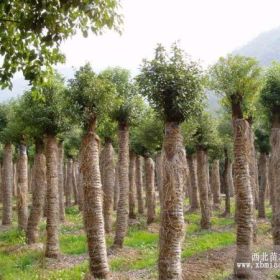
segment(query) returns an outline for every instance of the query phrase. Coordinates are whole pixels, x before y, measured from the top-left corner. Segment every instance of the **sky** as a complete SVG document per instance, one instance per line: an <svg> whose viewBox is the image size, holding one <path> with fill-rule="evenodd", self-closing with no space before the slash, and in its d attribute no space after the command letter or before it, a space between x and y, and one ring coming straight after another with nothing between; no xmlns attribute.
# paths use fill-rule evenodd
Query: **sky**
<svg viewBox="0 0 280 280"><path fill-rule="evenodd" d="M280 19L279 15L280 5L280 0L121 0L122 6L121 11L124 17L123 31L121 36L109 30L101 36L89 35L87 39L77 35L63 43L61 47L66 56L66 64L58 66L58 70L68 77L72 76L73 70L89 61L95 70L99 71L109 66L121 66L129 69L136 74L142 59L152 57L154 49L157 43L161 43L168 47L175 41L179 41L180 46L193 58L199 60L204 67L215 62L218 57L223 56L242 46L262 32L275 28L280 26ZM19 74L15 79L13 93L6 91L0 95L0 100L6 99L22 92L27 87Z"/></svg>

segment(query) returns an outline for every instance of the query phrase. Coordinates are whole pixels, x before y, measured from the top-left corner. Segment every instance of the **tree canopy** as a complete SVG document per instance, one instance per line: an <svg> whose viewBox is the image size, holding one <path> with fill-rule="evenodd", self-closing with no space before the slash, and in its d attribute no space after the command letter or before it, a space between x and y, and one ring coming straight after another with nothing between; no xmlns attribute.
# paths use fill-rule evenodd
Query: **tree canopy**
<svg viewBox="0 0 280 280"><path fill-rule="evenodd" d="M274 62L267 70L265 76L265 81L264 86L261 92L261 102L266 110L267 114L272 119L273 115L280 114L280 63Z"/></svg>
<svg viewBox="0 0 280 280"><path fill-rule="evenodd" d="M222 103L223 101L224 106L233 111L236 106L234 105L240 106L239 111L240 109L239 115L243 117L243 112L248 117L254 113L255 107L255 103L257 99L259 90L260 90L262 83L261 68L258 63L254 58L235 55L227 55L229 56L219 58L218 62L210 68L209 83L210 88L223 96Z"/></svg>
<svg viewBox="0 0 280 280"><path fill-rule="evenodd" d="M16 72L21 71L26 79L33 83L42 77L42 72L50 70L52 65L64 61L64 55L60 52L59 48L62 42L66 39L81 31L86 38L89 30L97 34L101 33L105 29L114 29L119 31L118 27L122 22L122 18L119 12L120 4L118 0L105 0L91 1L85 0L79 1L59 0L37 1L29 0L25 1L15 0L3 0L0 4L0 53L3 58L3 62L0 68L0 82L2 88L11 87L11 79Z"/></svg>
<svg viewBox="0 0 280 280"><path fill-rule="evenodd" d="M65 97L68 101L69 109L69 113L75 121L82 125L82 127L87 128L90 123L97 118L107 114L111 111L114 103L115 96L115 86L107 79L99 75L94 72L89 64L87 64L80 68L75 74L74 78L69 81L68 89Z"/></svg>
<svg viewBox="0 0 280 280"><path fill-rule="evenodd" d="M68 116L66 115L65 108L64 93L66 89L62 77L57 74L49 77L48 82L42 89L42 94L39 99L34 95L32 91L26 91L22 98L19 115L24 123L25 125L25 130L27 134L34 138L41 137L45 134L56 135L64 132L68 130L70 125Z"/></svg>
<svg viewBox="0 0 280 280"><path fill-rule="evenodd" d="M175 122L180 123L193 114L195 114L199 111L202 104L203 96L202 77L201 70L198 64L187 57L183 50L175 44L172 47L170 52L167 52L162 45L158 45L155 51L155 57L151 60L144 60L140 70L142 72L138 75L137 80L139 85L140 93L144 96L148 98L152 107L156 109L167 122Z"/></svg>

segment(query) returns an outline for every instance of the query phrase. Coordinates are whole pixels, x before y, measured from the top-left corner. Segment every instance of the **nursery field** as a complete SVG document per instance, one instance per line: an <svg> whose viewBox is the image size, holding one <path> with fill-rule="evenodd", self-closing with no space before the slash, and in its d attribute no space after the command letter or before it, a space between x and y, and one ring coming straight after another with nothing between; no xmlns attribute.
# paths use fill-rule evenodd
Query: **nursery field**
<svg viewBox="0 0 280 280"><path fill-rule="evenodd" d="M66 210L66 220L60 227L59 235L61 250L61 255L56 261L44 257L44 234L45 222L40 223L40 243L32 245L26 245L24 234L17 230L16 223L10 228L2 226L0 230L0 280L31 280L35 279L66 280L82 280L88 271L86 236L83 229L82 217L77 207L74 206ZM212 230L200 230L200 213L185 213L186 233L182 253L182 262L184 279L195 279L200 280L204 279L219 280L226 279L231 275L235 254L235 226L233 216L221 217L221 211L213 211ZM113 235L106 235L107 251L112 279L157 279L157 261L159 236L158 234L159 226L157 222L147 226L144 216L139 216L134 220L130 220L129 231L124 243L124 248L115 250L110 248L112 244ZM271 213L268 207L268 219L262 219L258 221L258 240L254 247L255 252L271 250L271 227L270 223ZM277 279L277 271L265 270L256 272L257 277L267 277L255 279Z"/></svg>

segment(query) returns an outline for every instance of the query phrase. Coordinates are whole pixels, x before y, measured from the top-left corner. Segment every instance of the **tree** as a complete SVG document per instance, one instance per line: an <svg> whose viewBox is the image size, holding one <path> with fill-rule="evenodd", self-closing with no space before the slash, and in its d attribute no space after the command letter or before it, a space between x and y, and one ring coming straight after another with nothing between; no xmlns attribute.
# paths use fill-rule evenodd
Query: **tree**
<svg viewBox="0 0 280 280"><path fill-rule="evenodd" d="M32 203L29 217L28 219L26 235L28 244L36 243L38 241L39 233L39 225L40 219L42 215L43 206L45 201L46 185L46 159L44 154L43 131L44 124L42 120L46 115L39 109L38 109L36 101L33 96L31 91L28 91L20 98L19 105L17 108L17 112L18 118L22 123L20 133L28 139L30 143L34 142L35 144L33 171ZM39 121L36 124L34 121L35 119ZM41 117L41 123L39 120Z"/></svg>
<svg viewBox="0 0 280 280"><path fill-rule="evenodd" d="M43 88L41 92L41 97L37 98L33 91L29 92L26 96L26 101L28 105L25 112L22 113L23 117L27 119L27 123L32 131L38 138L44 135L45 145L46 167L46 179L47 183L46 200L46 208L47 224L46 228L47 232L46 249L45 253L46 257L57 258L59 255L59 238L58 234L59 224L59 202L58 179L58 162L57 158L58 152L58 135L68 130L68 123L64 109L64 100L63 95L65 88L62 78L58 75L48 76L48 83Z"/></svg>
<svg viewBox="0 0 280 280"><path fill-rule="evenodd" d="M26 135L24 131L25 125L21 118L21 105L19 102L15 102L10 104L12 112L9 123L5 129L4 132L7 138L15 145L17 152L17 164L16 168L17 174L16 178L17 198L18 229L26 231L27 227L28 215L28 166L27 149L27 145L28 135Z"/></svg>
<svg viewBox="0 0 280 280"><path fill-rule="evenodd" d="M270 131L271 157L270 162L270 186L272 189L272 200L273 220L272 224L273 240L275 249L279 250L280 240L280 224L279 220L280 206L279 204L280 200L280 186L279 163L280 141L280 63L273 63L271 67L267 71L265 75L265 81L264 86L261 92L261 103L263 104L266 113L268 117L271 128Z"/></svg>
<svg viewBox="0 0 280 280"><path fill-rule="evenodd" d="M107 258L103 214L101 178L99 164L99 150L100 140L96 133L97 120L110 111L114 98L115 88L113 84L107 79L94 73L89 64L87 64L76 71L74 79L69 81L69 89L66 96L68 100L69 108L73 118L76 122L81 124L85 132L82 139L81 148L81 171L83 178L84 202L83 212L84 216L85 229L87 236L88 248L90 260L90 278L99 278L104 279L108 278L109 268Z"/></svg>
<svg viewBox="0 0 280 280"><path fill-rule="evenodd" d="M233 130L231 117L227 112L223 112L219 119L218 129L219 137L221 141L221 147L223 155L222 156L223 160L222 179L222 188L226 196L225 199L225 207L224 211L223 216L227 216L230 215L231 208L230 207L230 201L231 191L232 193L231 187L233 187L231 183L232 171L232 162L231 164L233 153Z"/></svg>
<svg viewBox="0 0 280 280"><path fill-rule="evenodd" d="M260 154L259 159L259 183L260 181L259 188L259 198L258 217L260 218L264 218L266 217L265 210L265 200L266 192L268 188L268 160L270 149L271 149L269 141L269 133L263 129L261 128L257 128L255 132L256 138L256 147Z"/></svg>
<svg viewBox="0 0 280 280"><path fill-rule="evenodd" d="M150 107L146 106L147 107L142 109L142 113L138 125L134 126L131 132L131 148L140 156L144 157L145 173L146 198L147 214L147 223L149 224L155 221L156 198L155 191L155 164L152 158L158 153L161 148L162 144L163 124L158 115ZM161 182L162 178L158 178L157 182L159 182L158 188L160 194L162 186ZM157 172L157 176L162 176L162 166L159 166Z"/></svg>
<svg viewBox="0 0 280 280"><path fill-rule="evenodd" d="M225 58L221 57L216 64L210 68L210 86L224 97L223 102L227 108L231 110L234 130L234 149L235 171L235 178L236 198L237 202L236 207L237 211L236 215L237 227L237 246L236 257L234 267L234 273L236 277L250 279L252 272L250 267L242 267L237 264L242 263L250 263L251 259L251 253L254 225L254 210L253 191L250 182L249 164L248 160L250 153L251 143L247 143L250 138L250 127L246 117L251 116L254 105L254 101L260 88L261 82L260 76L261 70L256 60L252 58L229 55Z"/></svg>
<svg viewBox="0 0 280 280"><path fill-rule="evenodd" d="M119 168L118 172L119 178L119 197L117 209L116 229L114 241L114 247L122 248L128 225L129 201L129 126L132 120L131 118L133 114L131 105L129 105L133 103L128 103L128 100L124 100L124 103L117 107L114 112L113 117L118 123L118 133L119 147L118 162Z"/></svg>
<svg viewBox="0 0 280 280"><path fill-rule="evenodd" d="M121 248L123 245L124 238L126 234L128 225L129 203L129 192L130 194L130 204L133 193L131 189L134 185L130 185L129 180L129 128L137 118L137 103L138 105L137 95L134 87L132 84L129 71L122 68L117 67L115 68L110 68L102 72L101 75L112 82L116 89L117 102L115 103L115 107L111 115L112 119L117 122L118 128L118 170L119 198L117 208L116 229L113 247L117 247Z"/></svg>
<svg viewBox="0 0 280 280"><path fill-rule="evenodd" d="M52 1L27 1L23 2L18 0L3 0L0 5L0 53L3 58L0 75L0 79L1 87L11 87L11 79L16 72L21 71L26 79L34 84L42 81L42 72L49 72L53 64L64 62L64 56L59 49L62 42L74 35L80 30L86 38L90 29L94 34L99 34L106 29L114 29L119 31L118 27L122 22L122 18L119 13L119 0L104 0L95 2L86 0L80 1L50 0Z"/></svg>
<svg viewBox="0 0 280 280"><path fill-rule="evenodd" d="M13 192L12 194L13 180L13 164L12 160L13 154L13 148L10 140L5 133L5 130L8 124L9 120L9 107L6 105L2 105L0 108L0 135L1 141L4 145L3 150L3 169L1 181L2 185L3 199L3 204L2 225L12 225L12 198Z"/></svg>
<svg viewBox="0 0 280 280"><path fill-rule="evenodd" d="M212 192L210 188L209 173L209 167L208 154L210 149L212 148L212 151L217 145L217 138L216 124L214 118L205 112L202 112L199 116L188 121L192 124L187 124L182 128L187 130L184 134L189 133L190 129L185 126L190 126L192 135L189 136L191 142L186 143L189 147L193 146L195 148L197 155L197 169L199 170L198 175L198 185L200 198L201 218L201 229L209 229L211 226L210 218L211 216Z"/></svg>
<svg viewBox="0 0 280 280"><path fill-rule="evenodd" d="M117 175L115 171L116 167L115 158L115 152L114 147L117 141L116 137L117 133L117 125L115 121L114 123L108 114L106 117L104 115L98 126L97 131L104 143L103 144L104 146L101 153L100 158L102 185L103 190L104 194L103 201L103 207L104 215L105 229L106 233L110 233L112 230L112 221L114 197L115 178ZM109 70L105 70L99 74L105 78L110 78L103 75L106 71L107 74Z"/></svg>
<svg viewBox="0 0 280 280"><path fill-rule="evenodd" d="M197 112L202 98L202 91L200 69L196 63L188 60L183 52L178 46L174 44L169 54L160 44L156 49L154 58L149 61L144 59L141 71L137 78L139 85L141 94L149 99L151 106L161 115L165 123L165 133L163 143L163 175L161 213L160 236L159 269L159 279L182 279L181 262L181 245L184 235L183 196L184 169L186 165L186 156L179 124L189 117Z"/></svg>

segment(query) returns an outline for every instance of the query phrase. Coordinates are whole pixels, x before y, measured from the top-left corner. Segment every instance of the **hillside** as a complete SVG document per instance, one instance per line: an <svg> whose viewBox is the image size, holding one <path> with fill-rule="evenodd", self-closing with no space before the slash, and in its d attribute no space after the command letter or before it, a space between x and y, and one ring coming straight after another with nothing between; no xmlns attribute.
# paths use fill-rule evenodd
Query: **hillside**
<svg viewBox="0 0 280 280"><path fill-rule="evenodd" d="M262 65L266 66L270 64L273 60L277 60L280 61L280 27L279 27L272 30L262 33L254 39L249 42L241 48L237 49L232 53L237 54L238 54L246 56L251 56L255 57L259 60Z"/></svg>

